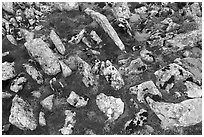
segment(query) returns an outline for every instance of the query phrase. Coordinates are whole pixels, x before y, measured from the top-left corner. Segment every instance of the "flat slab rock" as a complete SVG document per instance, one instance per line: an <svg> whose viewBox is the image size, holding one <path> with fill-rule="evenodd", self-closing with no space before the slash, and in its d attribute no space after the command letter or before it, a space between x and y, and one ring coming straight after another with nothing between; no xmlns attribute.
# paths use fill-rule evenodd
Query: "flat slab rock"
<svg viewBox="0 0 204 137"><path fill-rule="evenodd" d="M9 119L9 122L17 127L22 130L35 130L37 126L37 122L34 116L33 110L29 103L26 102L21 98L17 95L13 98L12 103Z"/></svg>
<svg viewBox="0 0 204 137"><path fill-rule="evenodd" d="M150 107L153 111L158 117L161 121L161 127L166 130L166 129L170 129L174 127L178 127L180 126L185 127L197 124L198 123L202 122L202 98L189 99L176 104L172 103L161 102L157 102L153 100L149 97L146 98L146 99Z"/></svg>
<svg viewBox="0 0 204 137"><path fill-rule="evenodd" d="M49 47L48 43L45 43L41 38L37 38L32 40L28 42L27 42L24 44L26 48L31 55L31 56L35 58L35 59L41 66L44 72L49 75L55 75L61 71L60 68L59 60L58 59Z"/></svg>

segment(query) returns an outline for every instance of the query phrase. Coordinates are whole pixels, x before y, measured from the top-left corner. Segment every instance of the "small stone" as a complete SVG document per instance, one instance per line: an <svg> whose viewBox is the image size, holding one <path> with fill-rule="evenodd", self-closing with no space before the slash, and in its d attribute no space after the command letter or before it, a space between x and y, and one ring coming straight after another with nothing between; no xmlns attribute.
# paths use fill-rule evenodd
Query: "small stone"
<svg viewBox="0 0 204 137"><path fill-rule="evenodd" d="M34 67L28 64L23 64L23 66L26 70L27 73L39 84L43 84L44 81L43 78L42 74Z"/></svg>
<svg viewBox="0 0 204 137"><path fill-rule="evenodd" d="M7 62L3 62L2 65L2 80L4 81L15 77L16 75L14 67L15 63L13 62L11 63Z"/></svg>
<svg viewBox="0 0 204 137"><path fill-rule="evenodd" d="M23 130L35 130L37 126L37 122L34 116L34 114L33 110L30 105L17 95L13 98L12 103L9 119L9 122L13 125L14 125L20 129Z"/></svg>
<svg viewBox="0 0 204 137"><path fill-rule="evenodd" d="M20 28L20 32L21 32L27 43L28 42L29 42L33 40L34 38L34 33L32 32L27 31L29 30L23 29Z"/></svg>
<svg viewBox="0 0 204 137"><path fill-rule="evenodd" d="M13 6L13 2L2 2L2 8L6 11L10 13L14 13Z"/></svg>
<svg viewBox="0 0 204 137"><path fill-rule="evenodd" d="M95 40L97 43L98 44L103 41L101 40L102 39L98 36L96 32L92 30L90 33L91 36L93 40Z"/></svg>
<svg viewBox="0 0 204 137"><path fill-rule="evenodd" d="M89 99L85 99L77 94L73 91L71 91L71 92L68 98L67 97L67 102L71 105L78 108L81 107L86 106L88 102Z"/></svg>
<svg viewBox="0 0 204 137"><path fill-rule="evenodd" d="M32 90L32 96L37 97L35 98L40 98L41 96L41 92L39 91L34 90L33 92Z"/></svg>
<svg viewBox="0 0 204 137"><path fill-rule="evenodd" d="M130 17L130 15L131 13L127 2L116 2L114 5L113 10L112 10L115 17L118 18L122 18L129 19Z"/></svg>
<svg viewBox="0 0 204 137"><path fill-rule="evenodd" d="M7 92L2 92L2 98L4 99L5 98L6 99L12 97L13 95Z"/></svg>
<svg viewBox="0 0 204 137"><path fill-rule="evenodd" d="M53 107L53 101L54 95L51 95L45 98L45 99L40 102L40 103L43 107L44 108L49 109L47 110L51 111Z"/></svg>
<svg viewBox="0 0 204 137"><path fill-rule="evenodd" d="M130 87L129 91L130 90L132 94L136 94L137 96L137 100L141 103L145 103L145 102L144 98L145 94L149 93L153 95L157 95L161 97L162 97L162 95L157 88L153 82L154 81L148 81L144 82L136 86Z"/></svg>
<svg viewBox="0 0 204 137"><path fill-rule="evenodd" d="M187 81L184 83L187 88L187 91L186 92L188 97L193 98L197 98L202 97L202 88L196 84L192 82L188 81Z"/></svg>
<svg viewBox="0 0 204 137"><path fill-rule="evenodd" d="M44 116L46 115L42 112L40 112L39 115L39 122L40 126L46 126L46 120Z"/></svg>
<svg viewBox="0 0 204 137"><path fill-rule="evenodd" d="M108 117L108 121L113 121L119 118L119 116L123 114L124 110L124 103L120 98L116 98L112 96L107 96L103 93L99 93L101 94L97 95L96 99L96 103L99 109Z"/></svg>
<svg viewBox="0 0 204 137"><path fill-rule="evenodd" d="M87 129L84 134L87 135L97 135L92 131L94 130L88 129Z"/></svg>
<svg viewBox="0 0 204 137"><path fill-rule="evenodd" d="M14 35L6 35L7 38L11 43L12 44L16 46L17 46L17 43L14 37L12 36Z"/></svg>
<svg viewBox="0 0 204 137"><path fill-rule="evenodd" d="M65 110L66 120L65 118L65 123L63 127L64 128L59 129L60 132L64 135L68 135L72 134L73 130L74 127L76 122L75 117L76 117L76 113L70 110Z"/></svg>
<svg viewBox="0 0 204 137"><path fill-rule="evenodd" d="M35 30L38 31L42 29L44 27L41 25L37 25L39 26L35 26Z"/></svg>
<svg viewBox="0 0 204 137"><path fill-rule="evenodd" d="M155 60L153 55L152 52L149 51L145 49L140 52L141 58L145 61L149 62L153 62Z"/></svg>
<svg viewBox="0 0 204 137"><path fill-rule="evenodd" d="M61 64L62 72L63 76L66 77L70 76L72 73L72 71L63 61L59 60L60 66Z"/></svg>
<svg viewBox="0 0 204 137"><path fill-rule="evenodd" d="M54 30L51 30L50 34L50 38L59 52L60 54L64 55L65 54L65 50L66 50L64 45L58 35L56 34Z"/></svg>
<svg viewBox="0 0 204 137"><path fill-rule="evenodd" d="M42 39L38 38L32 40L28 42L27 42L24 44L26 48L31 55L31 56L35 58L35 59L41 66L44 72L49 75L55 75L61 71L59 61L58 59L53 52L49 47L49 44L44 42Z"/></svg>
<svg viewBox="0 0 204 137"><path fill-rule="evenodd" d="M84 30L83 28L78 35L77 33L77 35L72 37L71 40L67 41L72 44L77 44L81 41L84 36L84 35L86 32L85 28Z"/></svg>
<svg viewBox="0 0 204 137"><path fill-rule="evenodd" d="M22 90L24 85L27 81L27 79L26 78L22 76L23 77L17 77L16 80L15 78L11 84L10 89L10 90L16 93L21 90Z"/></svg>
<svg viewBox="0 0 204 137"><path fill-rule="evenodd" d="M92 46L91 47L91 42L89 41L88 40L85 36L84 38L83 36L82 41L87 47L91 48Z"/></svg>

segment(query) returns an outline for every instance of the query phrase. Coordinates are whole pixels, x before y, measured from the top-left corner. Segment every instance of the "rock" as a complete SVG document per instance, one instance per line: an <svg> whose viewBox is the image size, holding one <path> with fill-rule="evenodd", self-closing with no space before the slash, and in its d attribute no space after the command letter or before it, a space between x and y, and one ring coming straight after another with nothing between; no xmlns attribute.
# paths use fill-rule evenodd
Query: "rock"
<svg viewBox="0 0 204 137"><path fill-rule="evenodd" d="M99 93L101 94L97 95L96 99L96 103L99 109L108 117L108 121L113 121L119 118L119 116L123 114L124 110L124 103L120 98L116 98L112 96L107 96L103 93Z"/></svg>
<svg viewBox="0 0 204 137"><path fill-rule="evenodd" d="M33 97L40 98L41 96L41 92L39 90L35 90L31 92Z"/></svg>
<svg viewBox="0 0 204 137"><path fill-rule="evenodd" d="M6 35L7 38L11 43L12 44L16 46L17 46L17 43L14 37L12 36L14 35Z"/></svg>
<svg viewBox="0 0 204 137"><path fill-rule="evenodd" d="M101 38L98 36L96 32L92 30L90 33L92 39L97 42L98 45L101 41L102 42Z"/></svg>
<svg viewBox="0 0 204 137"><path fill-rule="evenodd" d="M64 135L67 135L72 134L73 130L74 127L76 122L75 117L76 117L76 113L70 110L65 110L65 113L66 117L64 127L58 130Z"/></svg>
<svg viewBox="0 0 204 137"><path fill-rule="evenodd" d="M187 57L189 58L184 58L180 59L178 58L175 60L173 61L177 63L192 74L193 76L194 81L200 83L201 85L202 81L202 59L200 58L195 58Z"/></svg>
<svg viewBox="0 0 204 137"><path fill-rule="evenodd" d="M82 39L83 38L85 33L86 33L86 30L84 29L82 29L78 35L77 33L77 35L72 37L71 40L68 41L68 43L74 44L78 44Z"/></svg>
<svg viewBox="0 0 204 137"><path fill-rule="evenodd" d="M188 81L187 81L184 83L187 88L187 91L186 92L188 97L193 98L197 98L202 97L202 88L196 84L192 82Z"/></svg>
<svg viewBox="0 0 204 137"><path fill-rule="evenodd" d="M50 34L50 38L59 52L60 54L64 55L65 54L65 50L66 50L64 45L58 35L56 34L54 30L51 30Z"/></svg>
<svg viewBox="0 0 204 137"><path fill-rule="evenodd" d="M2 8L6 11L10 13L14 13L13 6L13 2L2 2Z"/></svg>
<svg viewBox="0 0 204 137"><path fill-rule="evenodd" d="M37 122L34 116L34 114L33 109L32 109L30 104L26 102L21 98L17 95L13 98L12 103L9 119L9 122L13 125L14 125L20 129L23 130L35 130L37 126Z"/></svg>
<svg viewBox="0 0 204 137"><path fill-rule="evenodd" d="M154 62L155 60L154 56L153 56L152 52L149 51L145 49L143 50L141 50L140 54L142 59L145 61L150 62Z"/></svg>
<svg viewBox="0 0 204 137"><path fill-rule="evenodd" d="M87 47L91 48L92 46L90 45L92 45L90 41L88 41L88 40L85 36L84 38L83 36L82 41Z"/></svg>
<svg viewBox="0 0 204 137"><path fill-rule="evenodd" d="M159 70L154 73L156 76L157 80L156 84L159 88L168 92L169 92L169 90L173 87L175 82L181 80L183 81L190 77L192 77L192 74L177 64L176 63L172 63L168 65Z"/></svg>
<svg viewBox="0 0 204 137"><path fill-rule="evenodd" d="M44 72L49 75L55 75L61 71L60 68L60 66L58 58L57 58L49 47L49 44L45 43L42 39L38 38L34 39L29 42L27 42L24 44L26 48L31 55L31 56L35 58L35 59L41 66Z"/></svg>
<svg viewBox="0 0 204 137"><path fill-rule="evenodd" d="M53 102L54 94L51 95L47 97L39 103L43 106L42 107L47 109L50 111L51 111L53 107Z"/></svg>
<svg viewBox="0 0 204 137"><path fill-rule="evenodd" d="M20 28L20 31L25 39L26 42L31 42L34 38L34 33L33 32L29 32L28 30Z"/></svg>
<svg viewBox="0 0 204 137"><path fill-rule="evenodd" d="M148 93L152 94L153 95L157 95L161 97L162 97L162 95L157 88L153 82L154 81L147 81L145 82L144 82L136 86L130 87L130 89L129 89L132 94L136 94L137 96L137 100L141 103L145 103L144 95Z"/></svg>
<svg viewBox="0 0 204 137"><path fill-rule="evenodd" d="M171 129L174 127L185 127L197 124L198 123L202 122L202 98L198 98L185 100L179 103L173 104L175 103L157 102L156 102L149 97L146 98L146 99L149 105L152 110L157 116L161 121L161 128L166 129L164 130Z"/></svg>
<svg viewBox="0 0 204 137"><path fill-rule="evenodd" d="M71 91L71 92L68 98L67 97L67 102L71 105L78 108L82 107L87 105L89 99L87 99L89 98L85 99L77 94L73 91Z"/></svg>
<svg viewBox="0 0 204 137"><path fill-rule="evenodd" d="M27 81L27 80L24 76L20 76L16 78L16 80L15 78L11 84L10 89L10 90L16 93L21 90L22 90L24 85Z"/></svg>
<svg viewBox="0 0 204 137"><path fill-rule="evenodd" d="M113 13L116 18L122 18L129 19L130 17L130 15L131 13L129 8L127 2L116 2L113 7Z"/></svg>
<svg viewBox="0 0 204 137"><path fill-rule="evenodd" d="M79 6L77 2L54 2L54 7L59 10L61 11L65 11L78 10L78 6Z"/></svg>
<svg viewBox="0 0 204 137"><path fill-rule="evenodd" d="M140 15L138 14L131 14L130 19L130 23L139 23L140 20L141 22Z"/></svg>
<svg viewBox="0 0 204 137"><path fill-rule="evenodd" d="M2 90L2 98L5 99L12 97L13 95L7 92L3 92Z"/></svg>
<svg viewBox="0 0 204 137"><path fill-rule="evenodd" d="M84 134L85 135L97 135L92 131L94 130L88 129L87 129Z"/></svg>
<svg viewBox="0 0 204 137"><path fill-rule="evenodd" d="M41 111L39 114L39 122L40 126L46 126L46 120L44 116L46 115Z"/></svg>
<svg viewBox="0 0 204 137"><path fill-rule="evenodd" d="M120 73L119 72L112 64L108 59L105 63L102 63L101 68L102 75L104 75L106 79L111 85L111 87L112 87L116 90L118 90L122 88L125 84L123 79Z"/></svg>
<svg viewBox="0 0 204 137"><path fill-rule="evenodd" d="M2 57L9 55L11 53L8 51L3 53L2 52Z"/></svg>
<svg viewBox="0 0 204 137"><path fill-rule="evenodd" d="M44 81L43 78L42 74L34 67L28 64L23 64L23 66L26 70L27 73L39 84L43 84Z"/></svg>
<svg viewBox="0 0 204 137"><path fill-rule="evenodd" d="M63 61L59 60L59 62L61 66L63 76L66 77L70 76L72 73L72 71Z"/></svg>
<svg viewBox="0 0 204 137"><path fill-rule="evenodd" d="M14 67L15 63L13 62L11 63L7 62L3 62L2 65L2 80L4 81L15 77L16 75L15 68Z"/></svg>
<svg viewBox="0 0 204 137"><path fill-rule="evenodd" d="M93 19L94 20L99 24L110 37L119 48L120 50L125 52L125 47L124 45L118 36L116 32L111 25L106 17L107 16L105 16L102 14L98 12L96 12L88 8L84 10L86 11L84 12L88 15L90 15Z"/></svg>

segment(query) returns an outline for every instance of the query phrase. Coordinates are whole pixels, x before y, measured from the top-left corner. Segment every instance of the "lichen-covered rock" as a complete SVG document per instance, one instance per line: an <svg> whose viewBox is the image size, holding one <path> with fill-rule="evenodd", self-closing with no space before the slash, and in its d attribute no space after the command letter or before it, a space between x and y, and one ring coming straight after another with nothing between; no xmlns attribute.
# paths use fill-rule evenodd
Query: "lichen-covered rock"
<svg viewBox="0 0 204 137"><path fill-rule="evenodd" d="M145 94L149 93L153 95L157 95L161 97L162 97L162 95L157 88L153 82L154 81L148 81L144 82L138 85L131 87L129 88L131 89L129 89L132 94L136 94L137 96L137 100L141 103L145 103L144 96Z"/></svg>
<svg viewBox="0 0 204 137"><path fill-rule="evenodd" d="M60 66L61 64L62 73L64 77L67 77L71 75L72 71L69 67L69 66L66 65L63 61L59 60Z"/></svg>
<svg viewBox="0 0 204 137"><path fill-rule="evenodd" d="M152 52L149 51L145 49L143 50L141 50L140 54L142 59L145 61L149 62L153 62L155 59L152 53Z"/></svg>
<svg viewBox="0 0 204 137"><path fill-rule="evenodd" d="M26 70L27 73L39 84L43 84L44 81L43 78L42 74L34 67L29 64L23 64L23 66Z"/></svg>
<svg viewBox="0 0 204 137"><path fill-rule="evenodd" d="M63 55L65 54L65 50L66 50L64 45L59 37L55 32L54 30L51 30L50 34L50 38L59 52L60 53Z"/></svg>
<svg viewBox="0 0 204 137"><path fill-rule="evenodd" d="M14 35L6 35L6 37L11 43L12 44L16 46L17 46L17 42L13 36Z"/></svg>
<svg viewBox="0 0 204 137"><path fill-rule="evenodd" d="M4 81L15 77L16 75L15 68L14 67L15 63L13 62L11 63L7 62L3 62L2 65L2 80Z"/></svg>
<svg viewBox="0 0 204 137"><path fill-rule="evenodd" d="M157 116L161 121L161 127L166 130L175 127L181 127L179 126L185 127L197 124L198 123L202 122L202 98L189 99L176 104L172 103L160 102L156 102L149 97L146 98L146 99L149 105L152 110Z"/></svg>
<svg viewBox="0 0 204 137"><path fill-rule="evenodd" d="M193 98L203 97L202 96L202 88L196 84L192 82L188 81L187 81L184 83L187 88L187 91L186 92L188 97Z"/></svg>
<svg viewBox="0 0 204 137"><path fill-rule="evenodd" d="M41 111L39 114L39 124L42 126L46 126L46 120L44 116L45 116L44 112Z"/></svg>
<svg viewBox="0 0 204 137"><path fill-rule="evenodd" d="M9 122L13 125L14 125L20 129L23 130L35 130L37 126L37 122L34 116L34 113L32 108L29 103L26 102L21 98L17 95L13 98L12 103L9 119Z"/></svg>
<svg viewBox="0 0 204 137"><path fill-rule="evenodd" d="M123 79L120 73L119 72L112 64L108 59L107 61L102 63L101 68L102 75L104 75L106 79L115 90L118 90L122 88L125 84Z"/></svg>
<svg viewBox="0 0 204 137"><path fill-rule="evenodd" d="M24 76L20 76L16 78L16 80L15 78L11 84L10 89L10 90L17 93L18 91L22 90L24 85L27 81L27 80Z"/></svg>
<svg viewBox="0 0 204 137"><path fill-rule="evenodd" d="M47 97L40 102L40 103L44 109L45 108L49 110L50 111L51 111L53 107L53 101L54 95L51 95Z"/></svg>
<svg viewBox="0 0 204 137"><path fill-rule="evenodd" d="M119 48L121 51L125 51L125 47L123 43L118 36L116 32L109 22L107 18L102 14L98 12L96 12L88 8L86 10L85 8L85 13L89 15L95 20L97 20L95 21L99 23L99 24L110 37Z"/></svg>
<svg viewBox="0 0 204 137"><path fill-rule="evenodd" d="M183 81L192 76L192 74L177 64L176 63L172 63L168 65L159 70L154 73L156 75L157 79L156 85L161 89L166 90L168 93L169 91L172 87L173 87L175 82L181 80Z"/></svg>
<svg viewBox="0 0 204 137"><path fill-rule="evenodd" d="M101 94L97 95L96 99L96 103L99 109L108 117L108 121L113 121L119 118L119 116L123 114L124 110L124 103L120 98L116 98L112 96L108 96L103 93L99 93Z"/></svg>
<svg viewBox="0 0 204 137"><path fill-rule="evenodd" d="M2 8L6 11L10 13L14 13L13 4L13 2L2 2Z"/></svg>
<svg viewBox="0 0 204 137"><path fill-rule="evenodd" d="M67 102L71 105L78 108L81 107L86 106L88 102L89 99L87 99L89 98L85 99L77 94L73 91L71 91L71 92L68 98L67 97Z"/></svg>
<svg viewBox="0 0 204 137"><path fill-rule="evenodd" d="M75 117L76 117L76 113L70 110L65 110L65 114L66 116L64 126L60 129L59 130L63 135L67 135L72 134L73 130L74 127L76 122Z"/></svg>
<svg viewBox="0 0 204 137"><path fill-rule="evenodd" d="M57 58L49 47L49 45L42 40L43 39L37 38L32 40L28 42L27 42L24 44L28 51L31 55L31 56L35 58L35 59L41 66L44 72L49 75L55 75L61 71L60 68L60 66L58 58Z"/></svg>
<svg viewBox="0 0 204 137"><path fill-rule="evenodd" d="M193 58L190 57L181 59L177 58L174 62L178 63L178 64L191 73L193 76L194 81L195 81L201 84L202 82L202 59L200 58Z"/></svg>

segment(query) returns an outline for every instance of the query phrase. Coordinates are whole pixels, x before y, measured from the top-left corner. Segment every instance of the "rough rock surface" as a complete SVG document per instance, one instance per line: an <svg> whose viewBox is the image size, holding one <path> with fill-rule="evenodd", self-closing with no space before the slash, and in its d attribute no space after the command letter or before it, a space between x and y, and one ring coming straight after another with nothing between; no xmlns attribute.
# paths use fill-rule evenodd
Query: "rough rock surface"
<svg viewBox="0 0 204 137"><path fill-rule="evenodd" d="M51 75L55 75L60 72L60 66L59 61L55 55L54 55L52 51L49 47L47 43L45 43L42 39L38 38L37 39L33 39L33 40L24 44L30 54L31 54L32 58L33 56L38 63L39 61L39 63L46 74Z"/></svg>
<svg viewBox="0 0 204 137"><path fill-rule="evenodd" d="M96 103L99 109L108 117L108 121L113 121L119 118L119 116L123 114L124 110L124 103L120 98L116 98L112 96L107 96L103 93L99 93L101 94L97 95L96 99Z"/></svg>
<svg viewBox="0 0 204 137"><path fill-rule="evenodd" d="M39 114L39 125L42 126L46 126L46 120L44 116L45 116L44 112L41 111Z"/></svg>
<svg viewBox="0 0 204 137"><path fill-rule="evenodd" d="M52 110L53 106L53 99L54 95L51 95L45 98L45 99L40 102L40 103L42 106L50 111Z"/></svg>
<svg viewBox="0 0 204 137"><path fill-rule="evenodd" d="M17 127L22 130L35 130L37 126L37 122L34 116L33 111L33 110L30 105L17 95L13 98L12 102L11 111L11 113L9 117L9 122Z"/></svg>
<svg viewBox="0 0 204 137"><path fill-rule="evenodd" d="M18 91L22 90L24 85L27 81L27 80L24 76L20 76L16 78L16 80L15 78L11 84L10 89L10 90L17 93Z"/></svg>
<svg viewBox="0 0 204 137"><path fill-rule="evenodd" d="M60 65L62 70L62 73L64 77L67 77L71 75L72 71L69 67L70 66L68 66L61 60L59 60Z"/></svg>
<svg viewBox="0 0 204 137"><path fill-rule="evenodd" d="M184 83L187 88L187 91L186 92L188 97L193 98L202 97L202 88L196 84L192 82L188 81L187 81Z"/></svg>
<svg viewBox="0 0 204 137"><path fill-rule="evenodd" d="M10 63L9 62L6 62L2 63L2 80L7 80L12 78L16 76L15 70L14 67L15 63L14 62Z"/></svg>
<svg viewBox="0 0 204 137"><path fill-rule="evenodd" d="M194 125L202 121L202 98L189 99L176 104L172 103L160 102L156 102L149 97L147 97L147 101L150 107L158 117L161 121L161 127L164 129L170 129L174 127L184 126L183 127Z"/></svg>
<svg viewBox="0 0 204 137"><path fill-rule="evenodd" d="M85 99L77 94L73 91L71 91L71 92L68 98L67 97L67 102L71 105L78 108L81 107L86 106L88 102L89 99L87 99L89 98Z"/></svg>

